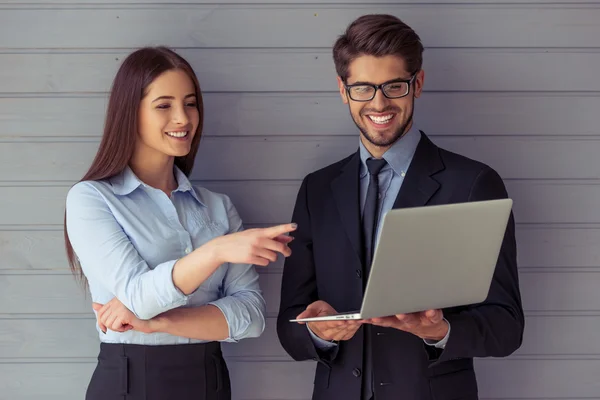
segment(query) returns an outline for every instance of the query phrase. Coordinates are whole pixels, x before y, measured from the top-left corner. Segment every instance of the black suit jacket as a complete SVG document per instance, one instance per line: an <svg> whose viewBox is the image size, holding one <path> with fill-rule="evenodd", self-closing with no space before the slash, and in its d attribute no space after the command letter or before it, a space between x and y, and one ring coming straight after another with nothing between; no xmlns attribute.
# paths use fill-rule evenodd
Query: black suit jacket
<svg viewBox="0 0 600 400"><path fill-rule="evenodd" d="M291 244L292 254L285 262L282 282L280 307L277 324L277 333L282 346L294 360L318 360L314 382L313 400L361 400L361 374L365 327L360 328L351 340L340 342L337 351L323 353L316 348L305 325L288 322L316 300L324 300L340 312L360 309L363 294L362 257L359 200L359 173L360 157L358 152L338 162L306 176L299 191L292 219L298 226ZM451 327L451 334L444 350L427 346L420 337L394 329L372 326L371 340L376 400L423 400L478 399L473 357L506 357L521 346L524 327L524 321L518 280L514 220L511 213L488 297L484 303L442 310ZM502 179L493 169L481 163L442 149L433 144L423 132L422 136L393 208L433 205L503 198L507 195Z"/></svg>

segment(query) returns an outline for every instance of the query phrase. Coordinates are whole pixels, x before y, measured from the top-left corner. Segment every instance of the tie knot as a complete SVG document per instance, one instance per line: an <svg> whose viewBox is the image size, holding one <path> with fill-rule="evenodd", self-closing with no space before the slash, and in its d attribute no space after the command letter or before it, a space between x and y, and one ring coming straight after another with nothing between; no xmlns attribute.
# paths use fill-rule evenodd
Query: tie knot
<svg viewBox="0 0 600 400"><path fill-rule="evenodd" d="M387 163L385 159L378 159L368 158L366 162L368 170L371 176L372 175L378 175L381 170Z"/></svg>

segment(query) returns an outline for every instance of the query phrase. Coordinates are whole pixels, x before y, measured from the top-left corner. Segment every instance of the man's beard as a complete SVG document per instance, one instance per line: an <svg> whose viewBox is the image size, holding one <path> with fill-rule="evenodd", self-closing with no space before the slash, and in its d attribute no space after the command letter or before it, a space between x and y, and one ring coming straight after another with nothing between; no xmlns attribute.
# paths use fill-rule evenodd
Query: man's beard
<svg viewBox="0 0 600 400"><path fill-rule="evenodd" d="M411 113L409 117L404 124L399 127L394 133L391 138L387 139L383 138L380 141L368 134L367 128L361 126L351 113L352 120L363 135L370 143L376 146L381 147L388 147L392 145L404 135L407 128L412 121L414 112L414 96L413 101ZM363 111L361 117L366 113L368 113L368 110ZM392 109L385 109L381 112L390 111Z"/></svg>

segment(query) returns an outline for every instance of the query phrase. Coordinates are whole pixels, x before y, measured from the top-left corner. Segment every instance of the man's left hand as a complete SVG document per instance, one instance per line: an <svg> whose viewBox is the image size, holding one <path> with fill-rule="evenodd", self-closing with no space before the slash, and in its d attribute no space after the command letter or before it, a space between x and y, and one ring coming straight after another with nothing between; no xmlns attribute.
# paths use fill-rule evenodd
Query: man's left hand
<svg viewBox="0 0 600 400"><path fill-rule="evenodd" d="M393 316L379 318L375 318L363 321L378 326L393 328L411 333L425 340L438 341L442 340L448 332L449 327L447 322L444 320L442 310L430 310L407 314L400 314Z"/></svg>

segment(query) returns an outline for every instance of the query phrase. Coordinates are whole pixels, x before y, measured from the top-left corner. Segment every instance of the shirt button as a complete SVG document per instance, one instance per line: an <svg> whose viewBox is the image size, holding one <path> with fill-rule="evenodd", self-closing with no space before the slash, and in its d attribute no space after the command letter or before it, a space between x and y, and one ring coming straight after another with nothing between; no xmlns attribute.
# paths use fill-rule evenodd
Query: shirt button
<svg viewBox="0 0 600 400"><path fill-rule="evenodd" d="M191 252L191 248L189 247L188 246L185 250L185 253L188 254Z"/></svg>
<svg viewBox="0 0 600 400"><path fill-rule="evenodd" d="M361 376L361 370L359 368L355 368L352 372L353 375L358 378L359 377Z"/></svg>
<svg viewBox="0 0 600 400"><path fill-rule="evenodd" d="M360 278L362 277L362 273L361 270L356 270L356 275L359 279Z"/></svg>

